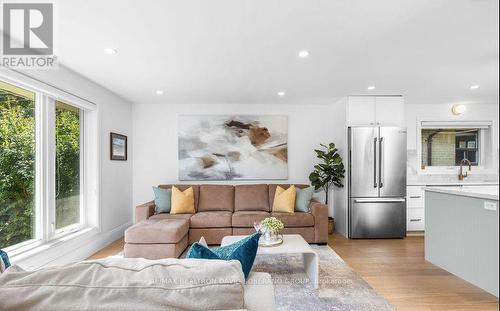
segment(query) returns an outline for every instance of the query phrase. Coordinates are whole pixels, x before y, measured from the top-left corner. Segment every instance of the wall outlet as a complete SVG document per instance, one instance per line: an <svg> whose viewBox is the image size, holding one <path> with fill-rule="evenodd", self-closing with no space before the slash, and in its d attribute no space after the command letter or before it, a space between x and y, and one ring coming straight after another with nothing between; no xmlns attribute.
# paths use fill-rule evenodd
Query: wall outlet
<svg viewBox="0 0 500 311"><path fill-rule="evenodd" d="M497 209L497 204L496 202L486 201L484 203L484 209L494 211L498 210Z"/></svg>

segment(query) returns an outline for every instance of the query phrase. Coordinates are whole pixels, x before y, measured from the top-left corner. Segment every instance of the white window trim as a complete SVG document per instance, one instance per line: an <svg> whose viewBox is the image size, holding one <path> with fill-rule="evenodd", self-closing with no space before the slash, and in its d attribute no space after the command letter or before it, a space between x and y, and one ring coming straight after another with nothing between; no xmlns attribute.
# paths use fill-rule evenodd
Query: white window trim
<svg viewBox="0 0 500 311"><path fill-rule="evenodd" d="M98 106L94 103L11 69L0 68L0 79L6 82L31 91L35 93L35 149L37 154L35 164L35 201L34 212L36 213L35 222L34 238L3 249L13 257L17 256L21 257L25 254L40 251L67 241L71 237L77 237L91 230L99 232L101 227L101 217L99 193L100 167L100 151ZM55 188L55 181L52 174L55 168L55 100L57 100L70 104L80 109L80 113L84 116L81 123L81 151L80 159L81 167L80 223L55 230L55 192L50 190Z"/></svg>
<svg viewBox="0 0 500 311"><path fill-rule="evenodd" d="M422 128L489 128L492 134L494 130L493 125L493 121L489 120L460 120L460 121L449 119L441 120L425 119L417 118L416 135L417 165L418 169L417 171L419 175L453 175L458 174L459 166L429 166L422 170L422 136L421 134ZM484 160L486 158L486 152L485 143L493 144L493 135L490 135L490 141L487 142L483 131L481 130L479 140L479 165L473 167L474 173L483 174L492 171L484 166ZM427 123L428 126L423 126L423 123ZM488 155L491 157L494 155Z"/></svg>

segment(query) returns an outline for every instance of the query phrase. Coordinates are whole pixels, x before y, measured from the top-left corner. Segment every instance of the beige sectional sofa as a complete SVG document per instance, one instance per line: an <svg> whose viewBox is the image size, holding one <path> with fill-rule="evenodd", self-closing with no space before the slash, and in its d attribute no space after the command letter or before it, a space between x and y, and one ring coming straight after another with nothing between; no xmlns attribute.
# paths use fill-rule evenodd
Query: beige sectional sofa
<svg viewBox="0 0 500 311"><path fill-rule="evenodd" d="M268 273L258 272L251 272L246 282L239 260L228 261L195 259L166 259L156 260L117 258L107 258L94 261L85 261L59 267L50 267L32 271L25 271L15 264L0 275L0 310L175 310L275 310L274 288L271 277Z"/></svg>
<svg viewBox="0 0 500 311"><path fill-rule="evenodd" d="M135 210L135 223L145 220L178 219L184 219L189 221L188 241L190 245L197 241L203 236L209 244L219 244L224 236L247 234L254 232L254 223L262 220L267 217L273 216L281 220L284 224L283 234L300 234L307 242L312 243L325 244L328 239L328 207L323 204L312 200L310 206L310 212L296 212L292 214L272 212L272 208L275 191L278 184L225 185L201 184L203 185L174 185L182 191L192 186L194 190L196 214L171 214L167 213L155 214L155 205L153 201L137 206ZM169 189L173 185L160 185L159 187ZM291 184L279 184L283 188L288 188ZM308 185L294 185L300 188L308 187Z"/></svg>

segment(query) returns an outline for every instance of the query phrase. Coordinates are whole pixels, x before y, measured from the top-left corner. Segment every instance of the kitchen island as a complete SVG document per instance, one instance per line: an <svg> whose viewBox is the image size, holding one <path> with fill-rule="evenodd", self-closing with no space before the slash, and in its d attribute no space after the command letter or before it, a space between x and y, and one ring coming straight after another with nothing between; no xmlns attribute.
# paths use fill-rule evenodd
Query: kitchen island
<svg viewBox="0 0 500 311"><path fill-rule="evenodd" d="M498 297L499 233L498 202L499 204L498 186L470 187L431 187L425 188L425 259L430 262L446 270L483 289Z"/></svg>

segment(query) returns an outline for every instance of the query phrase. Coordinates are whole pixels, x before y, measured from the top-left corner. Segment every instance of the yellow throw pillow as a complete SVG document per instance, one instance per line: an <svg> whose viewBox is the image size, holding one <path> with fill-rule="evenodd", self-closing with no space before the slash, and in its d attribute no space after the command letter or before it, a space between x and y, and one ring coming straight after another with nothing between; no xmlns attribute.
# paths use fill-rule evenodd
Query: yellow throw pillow
<svg viewBox="0 0 500 311"><path fill-rule="evenodd" d="M190 187L184 191L180 191L177 187L173 186L172 188L171 209L170 214L195 214L194 199L194 192L192 187Z"/></svg>
<svg viewBox="0 0 500 311"><path fill-rule="evenodd" d="M275 212L279 212L294 213L295 202L296 196L296 191L295 186L292 185L286 190L277 185L275 193L272 211Z"/></svg>

